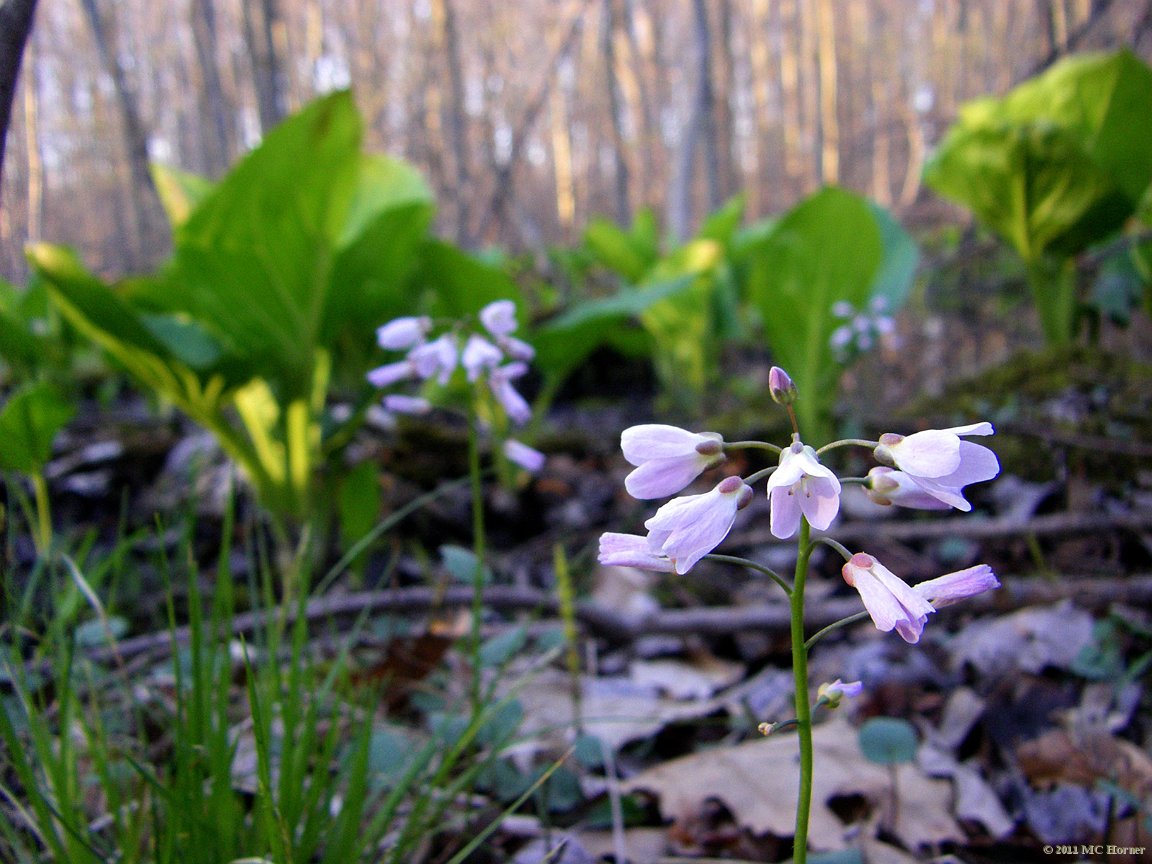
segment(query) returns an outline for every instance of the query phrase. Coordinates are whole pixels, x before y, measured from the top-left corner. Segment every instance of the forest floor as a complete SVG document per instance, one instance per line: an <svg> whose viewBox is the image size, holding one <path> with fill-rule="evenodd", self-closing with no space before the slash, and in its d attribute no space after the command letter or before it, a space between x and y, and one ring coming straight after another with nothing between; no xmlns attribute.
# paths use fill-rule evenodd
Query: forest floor
<svg viewBox="0 0 1152 864"><path fill-rule="evenodd" d="M862 680L864 693L818 716L812 849L840 853L827 861L914 862L1152 861L1152 435L1152 388L1134 351L1020 357L994 326L973 342L946 344L953 323L940 327L907 332L901 349L866 361L846 381L845 409L862 411L851 432L870 435L995 418L1002 475L972 491L975 514L898 512L846 493L841 516L828 533L850 548L867 550L911 583L982 562L992 566L1003 585L997 592L936 614L917 646L876 630L868 619L836 632L812 651L811 681ZM787 605L779 589L761 576L707 561L678 578L595 564L597 537L605 530L637 532L653 508L625 495L618 432L655 417L651 396L620 398L634 383L610 367L558 404L537 430L535 444L549 456L543 471L513 490L489 487L486 513L493 582L486 593L485 638L509 649L499 669L523 710L513 764L524 772L567 754L574 740L598 742L599 751L567 757L563 781L504 821L473 861L560 862L782 861L789 857L796 790L795 737L785 731L764 738L757 726L790 718L791 693ZM363 681L389 681L379 717L416 731L426 724L428 699L466 699L469 587L452 582L449 548L471 546L468 490L448 487L387 534L367 559L306 604L316 652L330 652L333 627L358 616L403 623L402 629L369 627L351 653ZM192 534L210 594L231 471L194 428L136 406L81 415L49 469L59 522L111 536L161 521L170 526L142 546L176 542L189 509L199 510ZM405 422L399 430L365 432L359 454L378 463L384 515L465 471L464 448L430 444L426 427ZM114 657L145 680L172 648L161 585L121 599L113 611L127 623ZM756 500L719 550L786 571L796 551L769 534L767 500ZM564 625L555 568L560 548L576 587L577 665L560 655L527 675L520 648L543 645ZM908 720L920 743L914 760L893 766L870 763L857 740L860 727L874 716ZM831 553L815 559L809 604L813 629L861 609ZM713 413L726 435L788 437L772 405L728 405ZM478 816L499 812L500 781L474 803ZM233 623L237 636L253 629L257 617L240 615ZM209 452L190 487L188 459ZM87 649L96 662L114 662L106 646ZM230 573L242 581L247 562L236 552ZM242 512L235 523L238 537L252 524ZM33 554L19 540L16 559Z"/></svg>

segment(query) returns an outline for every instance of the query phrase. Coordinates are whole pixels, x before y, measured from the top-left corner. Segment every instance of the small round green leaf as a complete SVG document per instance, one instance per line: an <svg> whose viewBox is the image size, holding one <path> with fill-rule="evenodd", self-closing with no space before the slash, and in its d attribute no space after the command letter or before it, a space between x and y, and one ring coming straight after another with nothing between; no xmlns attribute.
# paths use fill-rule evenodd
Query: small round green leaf
<svg viewBox="0 0 1152 864"><path fill-rule="evenodd" d="M909 762L915 758L917 750L917 735L913 725L903 719L879 717L870 719L859 730L859 741L862 752L868 760L878 764L895 764Z"/></svg>

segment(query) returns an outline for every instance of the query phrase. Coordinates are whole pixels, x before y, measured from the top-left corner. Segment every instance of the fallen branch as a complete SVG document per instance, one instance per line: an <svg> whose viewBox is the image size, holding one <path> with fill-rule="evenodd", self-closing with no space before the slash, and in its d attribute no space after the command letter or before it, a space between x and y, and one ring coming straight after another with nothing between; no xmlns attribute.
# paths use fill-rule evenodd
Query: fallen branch
<svg viewBox="0 0 1152 864"><path fill-rule="evenodd" d="M628 616L590 601L579 604L575 615L589 634L625 642L645 635L721 635L753 630L786 635L790 624L787 603L734 607L706 607L662 610L643 616ZM1103 609L1114 603L1137 605L1152 603L1152 574L1117 578L1097 578L1090 575L1056 580L1045 578L1006 579L1001 589L960 606L967 611L999 611L1068 599L1090 608ZM366 613L426 613L468 607L472 600L471 587L456 586L443 591L420 587L360 592L316 598L308 603L303 615L311 623L345 620ZM182 627L170 631L142 635L85 651L87 658L99 662L149 655L164 656L190 641L190 628ZM549 618L558 615L558 600L540 589L510 586L490 586L484 593L487 608L508 612L533 612ZM828 600L811 608L806 620L814 630L861 611L857 598ZM275 613L255 612L235 615L231 630L233 636L250 635L271 624ZM289 623L297 617L289 614Z"/></svg>

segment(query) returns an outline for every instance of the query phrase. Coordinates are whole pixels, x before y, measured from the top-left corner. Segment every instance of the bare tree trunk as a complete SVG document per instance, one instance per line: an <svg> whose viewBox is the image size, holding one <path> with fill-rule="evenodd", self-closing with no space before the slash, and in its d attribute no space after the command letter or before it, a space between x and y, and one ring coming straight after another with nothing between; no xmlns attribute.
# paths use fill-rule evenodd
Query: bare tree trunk
<svg viewBox="0 0 1152 864"><path fill-rule="evenodd" d="M549 71L542 84L527 102L519 122L511 135L508 158L495 168L492 193L477 235L478 238L485 238L494 221L507 215L508 204L512 194L514 172L528 136L547 100L555 72L569 55L581 30L584 12L589 0L583 0L575 5L564 35L553 52L547 67Z"/></svg>
<svg viewBox="0 0 1152 864"><path fill-rule="evenodd" d="M468 158L464 82L455 10L451 0L433 0L432 11L437 51L447 64L448 100L441 108L452 154L454 194L450 196L455 206L455 233L458 244L467 247L471 242L469 227L470 174Z"/></svg>
<svg viewBox="0 0 1152 864"><path fill-rule="evenodd" d="M570 85L565 79L571 76L560 74L556 85L551 92L550 103L551 137L556 206L556 215L564 242L569 242L575 214L574 168L573 164L570 128L567 109Z"/></svg>
<svg viewBox="0 0 1152 864"><path fill-rule="evenodd" d="M258 118L263 135L285 118L287 112L284 80L280 55L282 24L277 0L241 0L245 38L249 47L249 53L257 99Z"/></svg>
<svg viewBox="0 0 1152 864"><path fill-rule="evenodd" d="M199 94L202 114L208 121L209 134L202 134L204 158L208 175L218 177L225 171L231 159L235 140L235 126L230 108L226 101L217 60L217 18L214 0L193 0L190 10L191 25L197 58L201 73L202 88Z"/></svg>
<svg viewBox="0 0 1152 864"><path fill-rule="evenodd" d="M123 131L129 171L129 199L131 203L131 239L132 247L129 251L129 266L134 268L150 263L158 257L163 243L164 222L157 192L150 173L147 135L140 114L136 91L124 68L96 0L81 0L92 31L101 62L113 83L116 101Z"/></svg>
<svg viewBox="0 0 1152 864"><path fill-rule="evenodd" d="M44 173L39 136L39 98L37 74L34 58L30 48L29 55L28 84L24 89L24 114L25 152L27 167L27 226L26 235L29 242L36 242L42 238L43 230L44 190Z"/></svg>
<svg viewBox="0 0 1152 864"><path fill-rule="evenodd" d="M818 180L823 184L835 184L840 182L839 151L839 138L836 41L835 32L835 10L830 0L817 0L815 7L817 44L816 55L818 71L819 101L819 130L820 148Z"/></svg>
<svg viewBox="0 0 1152 864"><path fill-rule="evenodd" d="M744 185L741 180L732 111L732 102L736 89L736 65L733 29L733 10L731 0L718 0L718 43L720 47L717 80L715 88L715 109L713 113L719 177L717 203L721 202L736 192Z"/></svg>
<svg viewBox="0 0 1152 864"><path fill-rule="evenodd" d="M25 46L32 29L37 0L4 0L0 5L0 180L2 180L5 148L15 90Z"/></svg>
<svg viewBox="0 0 1152 864"><path fill-rule="evenodd" d="M668 198L668 230L677 242L687 237L694 225L693 191L694 170L698 145L702 145L705 159L707 205L709 212L719 205L719 184L716 154L715 125L713 121L714 99L711 84L711 39L705 0L693 0L696 53L697 84L681 141Z"/></svg>
<svg viewBox="0 0 1152 864"><path fill-rule="evenodd" d="M721 202L719 163L716 118L716 103L712 77L713 64L713 44L706 0L693 0L698 69L697 102L699 112L700 134L705 162L706 192L706 203L707 213L715 210Z"/></svg>
<svg viewBox="0 0 1152 864"><path fill-rule="evenodd" d="M617 0L604 0L601 36L601 42L610 116L611 134L613 146L615 219L620 225L627 225L631 220L631 211L629 199L629 172L623 122L623 102L617 69L617 57L615 47L615 36L617 27L615 9Z"/></svg>

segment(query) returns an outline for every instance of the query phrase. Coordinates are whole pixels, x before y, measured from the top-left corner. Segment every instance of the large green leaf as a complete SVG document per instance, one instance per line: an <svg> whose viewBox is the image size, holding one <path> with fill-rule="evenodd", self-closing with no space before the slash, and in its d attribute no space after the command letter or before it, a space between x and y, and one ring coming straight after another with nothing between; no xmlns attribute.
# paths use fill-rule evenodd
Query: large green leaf
<svg viewBox="0 0 1152 864"><path fill-rule="evenodd" d="M861 309L866 303L882 259L881 231L869 202L839 188L827 188L803 201L778 221L764 240L748 251L747 297L757 310L775 362L785 368L797 384L801 396L796 405L805 427L816 427L805 434L824 433L841 367L835 360L829 338L837 323L831 307L841 300Z"/></svg>
<svg viewBox="0 0 1152 864"><path fill-rule="evenodd" d="M51 457L52 445L57 434L74 416L75 410L54 387L46 383L30 384L15 392L0 410L0 468L32 474L38 474Z"/></svg>
<svg viewBox="0 0 1152 864"><path fill-rule="evenodd" d="M981 220L1003 235L1027 261L1034 262L1047 253L1072 255L1117 231L1134 210L1152 177L1152 69L1128 50L1069 58L999 99L981 99L967 105L924 172L926 182L941 193L970 207Z"/></svg>
<svg viewBox="0 0 1152 864"><path fill-rule="evenodd" d="M917 244L887 209L873 202L868 202L880 232L882 247L882 258L870 290L870 298L882 298L885 302L885 311L890 314L901 308L907 300L911 291L919 261L919 252Z"/></svg>
<svg viewBox="0 0 1152 864"><path fill-rule="evenodd" d="M515 282L501 269L484 262L449 243L430 239L421 248L419 269L414 278L414 289L423 295L430 315L458 319L475 314L490 303L499 300L512 300L519 308L522 304L521 293Z"/></svg>
<svg viewBox="0 0 1152 864"><path fill-rule="evenodd" d="M204 325L232 352L247 359L254 374L277 380L296 394L308 393L332 283L330 278L336 247L342 237L360 170L360 119L348 93L344 92L321 98L268 134L264 142L227 175L190 216L177 236L175 255L169 275L168 309L184 312Z"/></svg>
<svg viewBox="0 0 1152 864"><path fill-rule="evenodd" d="M638 288L626 288L609 297L579 303L567 312L534 332L531 339L537 352L534 364L554 386L560 382L601 345L617 342L624 333L633 329L632 323L655 304L691 289L696 277L690 275Z"/></svg>

